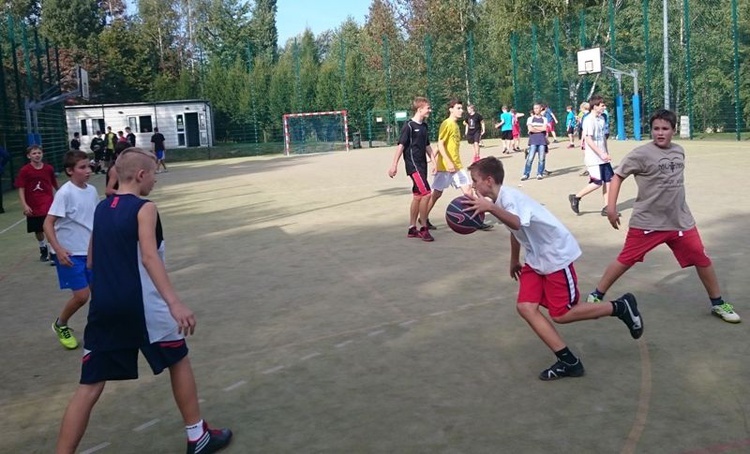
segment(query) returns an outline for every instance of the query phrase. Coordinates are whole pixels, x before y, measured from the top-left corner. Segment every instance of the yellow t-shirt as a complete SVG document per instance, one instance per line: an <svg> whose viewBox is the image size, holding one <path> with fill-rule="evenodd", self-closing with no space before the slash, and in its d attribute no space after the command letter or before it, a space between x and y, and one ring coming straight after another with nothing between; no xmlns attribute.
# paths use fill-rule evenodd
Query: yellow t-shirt
<svg viewBox="0 0 750 454"><path fill-rule="evenodd" d="M461 161L459 152L460 140L460 130L457 122L449 118L448 118L442 122L439 128L439 133L438 140L444 143L447 154L453 162L456 170L463 168ZM442 155L438 154L436 166L437 171L447 171Z"/></svg>

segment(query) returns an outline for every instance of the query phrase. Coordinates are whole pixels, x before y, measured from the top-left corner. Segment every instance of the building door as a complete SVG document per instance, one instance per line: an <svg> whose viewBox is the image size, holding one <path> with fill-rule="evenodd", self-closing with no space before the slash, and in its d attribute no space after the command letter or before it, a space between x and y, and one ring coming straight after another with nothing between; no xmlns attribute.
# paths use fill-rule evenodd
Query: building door
<svg viewBox="0 0 750 454"><path fill-rule="evenodd" d="M199 126L198 113L185 113L185 124L187 143L187 147L196 147L200 146L200 133Z"/></svg>

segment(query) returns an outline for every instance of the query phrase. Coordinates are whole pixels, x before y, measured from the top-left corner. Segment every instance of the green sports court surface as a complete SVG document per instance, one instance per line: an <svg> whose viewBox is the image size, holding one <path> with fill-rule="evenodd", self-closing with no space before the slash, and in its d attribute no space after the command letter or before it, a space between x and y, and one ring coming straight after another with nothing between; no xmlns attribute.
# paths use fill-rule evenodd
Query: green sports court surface
<svg viewBox="0 0 750 454"><path fill-rule="evenodd" d="M750 451L750 302L748 225L750 216L747 146L735 142L686 141L688 201L717 270L725 297L746 320L734 326L710 315L707 297L693 269L680 269L666 247L656 250L615 284L607 296L631 292L637 296L645 324L645 336L635 342L619 319L610 318L557 326L573 351L580 355L586 367L585 377L542 383L536 375L556 360L515 312L516 283L508 277L509 234L503 226L463 237L449 231L442 216L446 205L458 192L449 190L433 211L435 243L406 238L410 184L401 164L394 180L386 176L395 149L384 148L295 157L263 157L174 164L161 176L151 197L158 204L165 230L168 269L179 294L198 316L197 333L189 340L204 416L211 425L232 427L236 435L227 453L741 453ZM78 380L81 351L64 351L49 327L69 294L58 289L54 268L39 262L35 240L27 234L15 194L6 194L6 213L0 216L0 309L2 313L0 453L52 453L61 416ZM154 377L143 360L140 381L109 383L95 410L79 451L83 453L163 453L184 451L184 430L165 375ZM624 241L625 228L616 232L599 213L603 205L597 193L582 199L580 217L571 213L566 196L584 186L581 151L555 144L548 157L549 178L523 182L522 189L547 206L577 237L585 254L576 264L581 293L589 292ZM489 141L482 154L501 156L506 166L506 184L518 188L523 154L502 155L497 142ZM626 226L636 192L633 179L624 182L619 208ZM635 143L610 141L615 165ZM70 321L80 339L85 325L85 310ZM463 161L469 162L472 151L462 142ZM90 180L102 193L103 175Z"/></svg>

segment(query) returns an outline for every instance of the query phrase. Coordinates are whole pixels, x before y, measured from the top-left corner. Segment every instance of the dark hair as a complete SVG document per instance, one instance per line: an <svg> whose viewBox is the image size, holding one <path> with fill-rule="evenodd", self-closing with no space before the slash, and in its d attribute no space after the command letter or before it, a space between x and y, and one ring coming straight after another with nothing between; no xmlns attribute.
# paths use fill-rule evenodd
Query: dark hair
<svg viewBox="0 0 750 454"><path fill-rule="evenodd" d="M78 132L76 132L72 135L75 137L79 137L80 135L80 133Z"/></svg>
<svg viewBox="0 0 750 454"><path fill-rule="evenodd" d="M33 145L28 146L26 150L26 154L28 154L37 149L43 152L43 149L41 145L35 144L31 144Z"/></svg>
<svg viewBox="0 0 750 454"><path fill-rule="evenodd" d="M450 99L447 105L448 109L454 108L453 107L457 104L463 104L463 102L459 99L454 97Z"/></svg>
<svg viewBox="0 0 750 454"><path fill-rule="evenodd" d="M604 100L602 96L597 94L590 96L589 103L591 107L595 106L600 104L604 102Z"/></svg>
<svg viewBox="0 0 750 454"><path fill-rule="evenodd" d="M158 127L154 127L156 128L153 128L153 132L159 132L159 128Z"/></svg>
<svg viewBox="0 0 750 454"><path fill-rule="evenodd" d="M655 120L659 119L667 121L671 125L672 129L675 129L677 120L675 113L669 110L665 109L658 109L650 116L649 123L650 127L652 127Z"/></svg>
<svg viewBox="0 0 750 454"><path fill-rule="evenodd" d="M129 142L127 141L119 141L115 144L114 151L115 156L119 155L120 153L131 146Z"/></svg>
<svg viewBox="0 0 750 454"><path fill-rule="evenodd" d="M494 179L496 184L501 185L503 184L505 172L502 161L493 156L489 156L481 159L475 162L468 167L469 172L476 171L481 176L490 176Z"/></svg>
<svg viewBox="0 0 750 454"><path fill-rule="evenodd" d="M79 150L70 150L64 155L63 164L65 171L70 175L68 171L73 169L79 161L84 160L88 161L88 155L86 152Z"/></svg>

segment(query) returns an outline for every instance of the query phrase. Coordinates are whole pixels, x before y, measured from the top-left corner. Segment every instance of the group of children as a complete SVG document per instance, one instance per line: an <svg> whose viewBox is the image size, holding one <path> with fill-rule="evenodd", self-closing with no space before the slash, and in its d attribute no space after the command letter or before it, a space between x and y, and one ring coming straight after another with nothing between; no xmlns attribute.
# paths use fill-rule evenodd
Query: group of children
<svg viewBox="0 0 750 454"><path fill-rule="evenodd" d="M602 212L615 230L620 227L620 216L616 208L621 182L633 174L638 186L638 203L634 207L626 240L621 252L608 266L596 287L581 304L574 264L581 255L581 249L571 232L545 207L517 189L503 185L505 174L502 162L493 156L481 159L468 166L472 186L464 192L470 199L465 212L492 214L510 230L511 251L509 275L519 282L517 309L520 315L556 357L556 362L541 372L539 378L546 381L567 377L581 377L584 373L583 363L569 348L548 318L539 309L545 307L553 322L566 323L609 316L617 317L625 324L634 340L642 337L644 325L635 295L628 293L602 304L606 291L633 265L644 260L645 254L662 244L668 245L682 268L694 266L710 300L711 314L729 323L739 323L741 319L731 304L724 300L712 262L706 254L694 220L686 203L684 181L685 155L682 147L672 142L676 127L676 114L668 110L657 110L649 120L653 140L631 151L614 171L611 167L601 115L606 107L602 97L594 95L589 102L593 113L584 120L582 131L587 150L586 161L593 180L581 193L605 186L605 207ZM425 119L432 109L425 98L416 98L414 102L415 117L405 125L388 176L394 177L400 156L404 156L407 173L414 181L409 236L419 213L424 221L432 205L424 170L435 157L429 144ZM466 171L455 165L440 169L435 179L443 189L445 181L461 182ZM443 124L458 118L456 99L448 104L449 118L441 124L438 147L444 149L453 136L443 134ZM533 127L533 133L544 134L546 119ZM576 212L580 196L571 194L570 203ZM541 116L541 105L535 105L533 116ZM423 224L419 232L428 230L427 224ZM522 248L524 252L523 264L520 256ZM442 152L437 159L444 159Z"/></svg>
<svg viewBox="0 0 750 454"><path fill-rule="evenodd" d="M125 147L110 169L115 183L108 185L107 198L100 202L96 189L88 183L92 171L87 153L71 149L64 157L64 168L69 180L60 187L51 166L42 162L43 152L41 146L33 145L26 150L30 162L21 169L16 181L29 232L34 233L39 241L40 259L46 262L48 253L56 267L60 289L71 289L72 294L52 326L61 344L68 349L77 349L78 342L67 323L70 318L89 301L89 314L85 332L80 384L65 412L58 437L56 453L74 453L84 434L93 408L108 381L138 378L138 351L142 352L155 375L169 369L175 401L186 425L188 454L217 452L229 444L233 433L228 429L211 429L201 417L195 381L189 360L185 336L193 334L196 325L195 316L180 299L169 280L164 263L163 231L155 204L144 198L151 192L156 181L157 159L153 153L136 147ZM46 233L50 249L44 241Z"/></svg>

